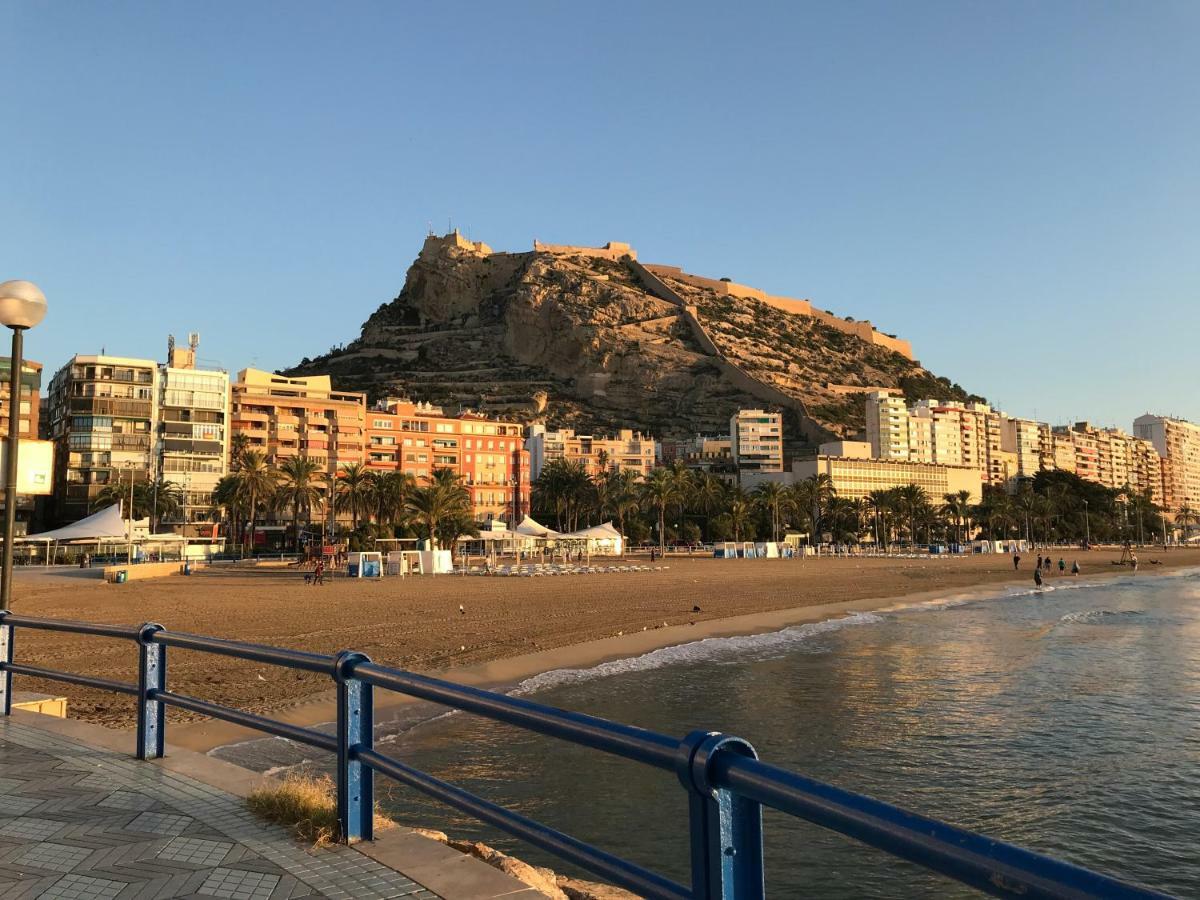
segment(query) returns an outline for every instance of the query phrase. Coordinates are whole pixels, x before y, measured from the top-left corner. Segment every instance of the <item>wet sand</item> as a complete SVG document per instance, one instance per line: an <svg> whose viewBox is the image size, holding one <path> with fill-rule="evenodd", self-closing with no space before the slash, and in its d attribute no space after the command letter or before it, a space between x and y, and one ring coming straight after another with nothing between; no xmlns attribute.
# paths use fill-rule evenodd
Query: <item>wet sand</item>
<svg viewBox="0 0 1200 900"><path fill-rule="evenodd" d="M465 684L504 686L553 668L586 666L704 637L764 632L855 611L884 608L898 602L989 590L1006 583L1032 584L1033 553L1015 574L1009 556L906 559L723 560L669 556L662 571L530 578L446 576L368 581L339 578L323 586L306 586L294 568L215 569L200 573L109 586L93 579L20 575L15 583L13 609L20 614L109 623L159 622L170 629L325 653L353 648L384 664L442 676ZM308 725L333 719L331 681L325 676L174 649L169 650L168 687L174 691ZM16 640L16 660L23 663L136 682L135 654L129 642L22 630ZM71 716L114 727L133 725L133 700L95 690L17 677L16 688L69 696ZM172 709L169 741L199 751L255 734L235 726L203 720ZM1142 550L1140 578L1183 566L1200 566L1200 549L1162 551ZM1077 557L1087 580L1129 572L1112 564L1120 550L1064 555L1068 566ZM381 706L380 717L406 699L389 695ZM1056 569L1046 580L1051 585L1060 578Z"/></svg>

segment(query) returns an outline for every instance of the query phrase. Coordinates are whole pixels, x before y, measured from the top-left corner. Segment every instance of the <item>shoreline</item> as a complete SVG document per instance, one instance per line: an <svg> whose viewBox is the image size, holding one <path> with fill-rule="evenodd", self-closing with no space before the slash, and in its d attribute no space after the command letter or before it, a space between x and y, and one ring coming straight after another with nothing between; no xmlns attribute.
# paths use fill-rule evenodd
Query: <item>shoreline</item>
<svg viewBox="0 0 1200 900"><path fill-rule="evenodd" d="M457 667L416 672L463 685L505 692L536 676L560 670L590 669L617 660L636 658L658 650L714 639L775 633L790 627L839 619L853 614L897 611L926 602L969 602L1006 597L1014 587L1034 591L1031 578L1015 577L1005 581L990 581L962 587L946 587L742 614L638 631ZM176 724L169 729L169 743L194 752L208 753L235 745L271 738L262 732L223 721L210 719ZM331 689L275 712L273 717L290 724L312 727L336 721L336 696ZM406 710L429 702L405 695L382 691L375 701L375 726L399 720ZM1138 569L1143 578L1186 574L1198 566L1185 563ZM1132 573L1113 565L1113 571L1099 571L1081 579L1083 584L1099 585ZM1051 576L1047 581L1050 588L1062 576Z"/></svg>

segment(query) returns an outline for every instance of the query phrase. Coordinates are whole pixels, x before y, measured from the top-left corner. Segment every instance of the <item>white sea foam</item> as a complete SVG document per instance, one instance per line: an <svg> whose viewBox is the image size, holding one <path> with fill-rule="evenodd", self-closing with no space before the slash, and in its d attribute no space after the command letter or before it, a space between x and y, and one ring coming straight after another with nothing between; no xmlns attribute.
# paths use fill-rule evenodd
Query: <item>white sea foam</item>
<svg viewBox="0 0 1200 900"><path fill-rule="evenodd" d="M790 627L779 631L761 634L702 639L698 641L661 648L639 656L620 659L581 669L559 669L545 672L523 681L509 693L518 696L558 686L681 664L739 659L748 656L761 657L786 650L815 636L849 626L872 624L884 621L881 616L871 613L857 613L840 618Z"/></svg>
<svg viewBox="0 0 1200 900"><path fill-rule="evenodd" d="M1105 622L1140 618L1145 616L1145 612L1138 610L1121 610L1094 609L1076 611L1063 615L1059 620L1064 623L1075 624L1097 624Z"/></svg>

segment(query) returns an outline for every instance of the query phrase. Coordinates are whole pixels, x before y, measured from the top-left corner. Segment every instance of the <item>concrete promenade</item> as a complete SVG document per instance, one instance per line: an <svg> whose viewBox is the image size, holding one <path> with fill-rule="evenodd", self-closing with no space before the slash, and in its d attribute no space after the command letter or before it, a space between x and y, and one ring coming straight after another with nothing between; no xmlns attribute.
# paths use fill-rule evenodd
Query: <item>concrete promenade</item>
<svg viewBox="0 0 1200 900"><path fill-rule="evenodd" d="M36 898L132 900L185 897L254 900L319 897L371 900L378 898L473 900L502 897L533 900L534 890L483 863L403 829L394 829L374 844L309 851L281 828L266 824L248 811L242 798L262 777L188 751L175 751L162 761L140 762L132 757L132 735L16 710L10 718L0 718L0 898ZM411 869L414 878L397 871L398 862Z"/></svg>

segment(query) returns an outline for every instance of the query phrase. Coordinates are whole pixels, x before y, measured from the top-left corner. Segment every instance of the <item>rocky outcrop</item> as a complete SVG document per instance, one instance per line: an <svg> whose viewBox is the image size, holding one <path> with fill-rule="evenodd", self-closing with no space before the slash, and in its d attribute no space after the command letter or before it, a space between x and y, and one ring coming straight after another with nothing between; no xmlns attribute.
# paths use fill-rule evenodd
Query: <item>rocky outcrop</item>
<svg viewBox="0 0 1200 900"><path fill-rule="evenodd" d="M660 282L667 290L653 290L631 259L610 248L597 253L549 245L528 253L499 253L455 234L429 237L409 270L400 294L369 317L356 341L292 369L297 374L328 372L340 388L365 390L373 397L393 394L526 419L537 417L588 431L632 427L663 437L727 430L729 416L738 408L768 405L785 410L790 441L811 441L862 430L862 397L825 390L825 384L903 387L904 383L937 385L939 396L954 396L949 382L938 381L913 360L822 325L816 318L792 315L751 298L728 296L664 276Z"/></svg>

